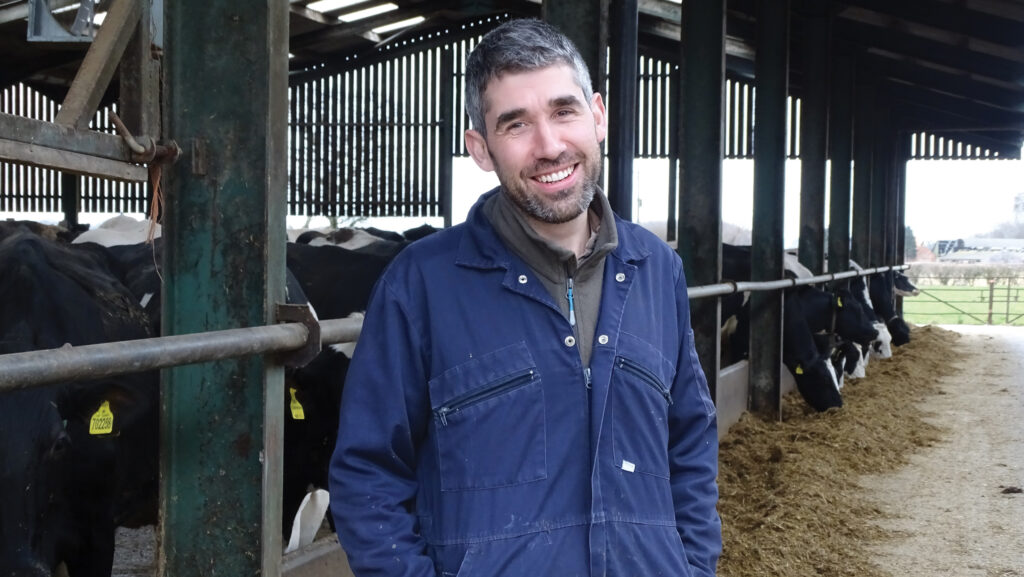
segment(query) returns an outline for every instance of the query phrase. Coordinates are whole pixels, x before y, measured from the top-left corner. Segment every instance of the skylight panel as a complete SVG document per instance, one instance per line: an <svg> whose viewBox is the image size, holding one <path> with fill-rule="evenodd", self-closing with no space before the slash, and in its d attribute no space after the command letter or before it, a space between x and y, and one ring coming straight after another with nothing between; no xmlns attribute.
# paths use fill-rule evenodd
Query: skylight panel
<svg viewBox="0 0 1024 577"><path fill-rule="evenodd" d="M365 0L319 0L306 5L308 9L323 13L355 5L367 1Z"/></svg>
<svg viewBox="0 0 1024 577"><path fill-rule="evenodd" d="M379 34L385 33L419 24L426 19L422 16L417 16L412 18L378 27L373 29L372 32Z"/></svg>
<svg viewBox="0 0 1024 577"><path fill-rule="evenodd" d="M353 22L399 9L397 5L392 3L385 3L362 10L339 16L339 20L346 22Z"/></svg>

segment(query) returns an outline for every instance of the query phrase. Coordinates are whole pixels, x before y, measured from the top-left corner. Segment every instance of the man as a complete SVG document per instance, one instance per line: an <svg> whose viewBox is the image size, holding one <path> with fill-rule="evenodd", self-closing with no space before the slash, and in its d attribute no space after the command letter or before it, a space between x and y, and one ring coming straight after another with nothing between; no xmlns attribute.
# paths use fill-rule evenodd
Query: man
<svg viewBox="0 0 1024 577"><path fill-rule="evenodd" d="M481 196L464 223L421 240L402 251L377 284L348 375L331 473L331 506L340 540L356 575L531 577L603 576L713 576L722 542L717 507L717 438L715 410L694 351L681 261L669 247L644 229L616 218L598 184L606 119L602 97L592 91L588 72L573 44L553 28L537 20L513 20L487 34L466 62L467 106L474 128L465 134L468 149L481 169L497 172L501 186Z"/></svg>

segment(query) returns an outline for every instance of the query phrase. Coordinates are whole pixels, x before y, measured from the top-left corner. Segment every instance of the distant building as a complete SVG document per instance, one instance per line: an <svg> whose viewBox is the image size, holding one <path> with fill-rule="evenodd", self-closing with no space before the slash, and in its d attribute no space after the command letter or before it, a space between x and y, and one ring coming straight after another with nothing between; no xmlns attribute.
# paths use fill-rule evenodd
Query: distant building
<svg viewBox="0 0 1024 577"><path fill-rule="evenodd" d="M930 247L940 262L979 263L997 263L1001 264L1018 263L1024 263L1024 239L972 238L938 241Z"/></svg>
<svg viewBox="0 0 1024 577"><path fill-rule="evenodd" d="M937 258L936 254L924 243L917 244L916 251L915 262L935 262Z"/></svg>

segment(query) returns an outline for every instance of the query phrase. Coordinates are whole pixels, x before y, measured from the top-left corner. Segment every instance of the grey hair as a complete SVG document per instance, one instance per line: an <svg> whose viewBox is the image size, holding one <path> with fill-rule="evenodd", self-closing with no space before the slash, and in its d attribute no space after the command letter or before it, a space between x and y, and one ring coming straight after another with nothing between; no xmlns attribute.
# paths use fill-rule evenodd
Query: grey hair
<svg viewBox="0 0 1024 577"><path fill-rule="evenodd" d="M516 19L504 23L487 33L472 51L467 61L465 75L465 107L474 129L486 137L484 93L490 81L505 74L533 71L561 64L573 69L576 83L581 89L587 103L593 94L591 79L587 66L577 48L564 34L548 23L535 19Z"/></svg>

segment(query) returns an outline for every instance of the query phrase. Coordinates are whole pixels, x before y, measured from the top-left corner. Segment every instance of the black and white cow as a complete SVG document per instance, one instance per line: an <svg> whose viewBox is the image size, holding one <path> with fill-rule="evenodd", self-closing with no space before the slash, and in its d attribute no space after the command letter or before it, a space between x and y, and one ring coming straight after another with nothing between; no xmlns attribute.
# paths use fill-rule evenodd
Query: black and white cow
<svg viewBox="0 0 1024 577"><path fill-rule="evenodd" d="M894 287L895 271L889 271L871 276L868 286L873 307L878 319L884 322L892 336L892 344L897 347L910 342L910 329L901 317L895 311L895 291Z"/></svg>
<svg viewBox="0 0 1024 577"><path fill-rule="evenodd" d="M819 332L834 333L845 339L872 338L876 332L864 313L853 301L852 295L846 291L826 292L809 285L790 288L785 292L783 312L783 349L784 363L793 375L804 398L818 411L834 406L842 406L838 391L840 384L831 361L832 343L828 338L819 344L814 335ZM722 318L726 319L735 313L737 321L735 330L731 336L731 348L744 356L749 340L749 312L742 295L729 295L722 300ZM723 244L723 279L745 281L750 279L750 247ZM785 257L787 273L790 277L810 276L810 272L797 264L790 254Z"/></svg>
<svg viewBox="0 0 1024 577"><path fill-rule="evenodd" d="M155 449L159 423L157 373L152 371L85 382L61 383L0 394L0 575L48 576L62 563L71 577L108 577L112 569L115 527L156 523L158 486L158 453ZM5 230L0 237L0 354L153 337L148 319L130 292L119 281L101 251L84 251L50 241L28 231Z"/></svg>

